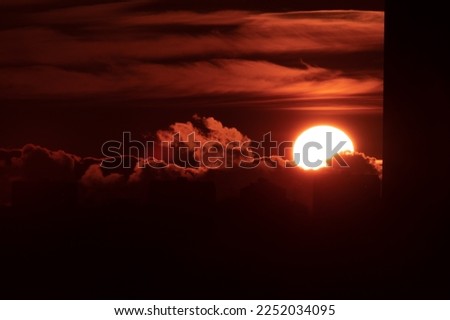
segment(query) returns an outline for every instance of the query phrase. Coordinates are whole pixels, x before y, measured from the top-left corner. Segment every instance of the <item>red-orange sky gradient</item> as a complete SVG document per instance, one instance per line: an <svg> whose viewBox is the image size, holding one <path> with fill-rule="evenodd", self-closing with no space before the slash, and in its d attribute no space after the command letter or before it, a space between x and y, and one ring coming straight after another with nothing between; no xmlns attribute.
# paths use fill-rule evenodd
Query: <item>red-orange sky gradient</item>
<svg viewBox="0 0 450 320"><path fill-rule="evenodd" d="M363 96L380 105L382 86L382 71L368 64L356 70L342 70L318 63L308 57L312 55L328 56L364 53L381 50L383 42L383 13L368 11L333 11L266 13L232 10L199 13L190 11L148 12L132 12L134 2L63 8L21 15L24 23L1 31L0 40L4 45L0 54L0 63L3 67L0 76L0 95L5 98L50 98L118 95L123 98L168 98L222 94L240 94L257 95L263 100L273 96L281 98L277 104L282 107L286 98L291 102L304 100L325 101L332 99L339 105L347 106L354 103L351 98Z"/></svg>
<svg viewBox="0 0 450 320"><path fill-rule="evenodd" d="M175 122L187 122L194 114L213 117L255 139L272 130L276 140L292 140L303 128L320 123L328 123L345 129L356 139L363 152L382 158L382 118L384 12L382 5L375 1L365 3L353 2L338 5L321 1L314 4L283 1L276 3L231 1L220 4L201 1L189 5L182 1L97 1L66 2L38 1L2 1L0 40L3 44L0 53L0 99L2 107L0 146L18 149L28 142L85 156L99 156L99 147L104 141L119 137L124 130L135 132L137 136L146 136Z"/></svg>
<svg viewBox="0 0 450 320"><path fill-rule="evenodd" d="M433 171L436 157L444 159L448 122L441 109L448 105L448 47L443 39L449 21L446 11L428 3L388 1L375 0L0 0L0 252L2 257L0 299L328 299L449 298L448 231L448 188L447 165ZM308 127L331 126L344 132L354 145L355 153L339 154L348 165L306 171L293 162L295 155L288 144L268 155L259 151L275 142L294 142ZM188 138L193 131L198 142L238 143L223 151L224 162L215 168L206 161L198 163L201 153ZM184 159L172 157L161 146L173 140L172 146L185 148L171 152ZM152 141L157 149L152 155L141 151L141 143ZM103 151L107 141L121 144L112 155ZM325 154L335 153L336 140L330 148L322 134ZM105 163L120 159L120 165L105 168ZM251 152L243 146L260 143ZM269 145L261 144L270 132ZM133 140L121 143L126 134ZM245 159L247 167L235 165Z"/></svg>
<svg viewBox="0 0 450 320"><path fill-rule="evenodd" d="M34 1L2 2L0 40L3 44L0 53L0 100L3 104L1 122L2 133L0 140L3 190L11 190L7 183L19 179L56 179L80 181L82 187L89 181L99 184L121 181L128 183L139 181L143 175L139 168L126 172L103 173L99 170L100 150L104 141L121 138L123 130L132 132L135 139L160 139L180 131L183 136L194 130L201 139L230 139L230 134L239 141L252 139L258 141L268 131L276 141L294 141L300 132L313 125L324 124L334 125L348 133L357 145L358 158L363 164L363 171L381 175L374 160L382 158L382 122L384 13L379 5L336 5L318 2L313 6L282 1L278 5L231 2L218 6L202 1L189 5L181 1L121 1L65 2L32 0ZM201 176L210 170L201 168L187 170L169 169L169 174Z"/></svg>

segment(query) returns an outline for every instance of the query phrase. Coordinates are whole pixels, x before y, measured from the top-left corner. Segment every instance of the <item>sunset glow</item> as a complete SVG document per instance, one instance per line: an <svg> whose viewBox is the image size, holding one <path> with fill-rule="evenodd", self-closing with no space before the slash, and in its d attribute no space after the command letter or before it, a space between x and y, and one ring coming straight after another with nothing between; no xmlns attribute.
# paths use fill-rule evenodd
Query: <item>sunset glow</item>
<svg viewBox="0 0 450 320"><path fill-rule="evenodd" d="M136 310L135 315L185 317L248 316L328 316L348 318L334 299L395 296L393 288L404 293L417 284L426 260L415 260L416 246L425 243L409 237L409 222L419 220L404 209L408 228L390 212L384 213L384 191L393 200L397 191L406 194L414 169L405 157L393 160L382 141L390 138L392 125L402 130L404 124L413 124L408 108L424 82L434 84L433 72L443 71L427 66L438 60L410 59L408 53L431 46L434 33L441 43L445 33L436 28L433 34L418 32L399 40L407 46L399 61L385 59L385 49L394 46L391 38L385 47L385 1L137 0L0 0L0 247L3 276L0 291L7 300L90 300L142 299L193 300L195 315L175 303L166 308L159 302L140 309L115 302L119 310ZM433 160L430 141L415 141L424 133L421 120L412 136L401 130L398 149L411 151L416 142L428 149L421 155L410 153L410 157ZM223 312L191 299L279 299L281 295L289 303L229 304ZM424 77L411 76L384 83L384 77L394 75L400 70L427 71ZM420 292L433 292L440 279L423 279ZM431 96L446 97L445 85L422 91ZM411 94L395 99L396 87L405 87L418 86ZM419 272L405 273L405 283L397 282L398 275L410 265L417 264ZM16 311L42 311L11 306L11 316L3 316L0 300L0 319L16 318ZM411 255L399 257L397 266L391 263L411 240ZM393 99L394 107L384 114L384 92ZM402 180L390 186L394 172L403 170ZM418 99L426 114L433 105L427 99ZM332 299L307 305L309 297ZM389 252L384 249L397 239L402 241ZM105 311L106 318L113 313L113 305ZM426 215L428 206L418 206ZM382 126L386 115L388 131ZM419 18L413 23L425 27ZM116 315L134 315L125 311ZM48 312L58 316L53 307Z"/></svg>
<svg viewBox="0 0 450 320"><path fill-rule="evenodd" d="M336 153L341 153L354 152L354 145L348 135L339 129L331 126L323 125L317 126L308 129L299 135L294 144L293 151L293 157L299 167L306 170L317 170L327 166L327 160L331 159ZM327 132L332 140L328 141L329 144L329 149L332 150L340 143L342 144L342 148L338 149L338 152L333 152L327 156ZM317 163L315 166L308 165L308 162ZM312 143L311 147L308 148L308 143ZM306 150L307 155L304 154Z"/></svg>

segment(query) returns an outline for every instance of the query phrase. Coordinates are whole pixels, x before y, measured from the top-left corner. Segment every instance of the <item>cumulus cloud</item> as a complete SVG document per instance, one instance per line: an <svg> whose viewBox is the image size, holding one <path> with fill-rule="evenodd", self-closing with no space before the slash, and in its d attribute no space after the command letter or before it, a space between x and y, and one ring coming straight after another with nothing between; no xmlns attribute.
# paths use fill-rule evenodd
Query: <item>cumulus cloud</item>
<svg viewBox="0 0 450 320"><path fill-rule="evenodd" d="M382 160L367 155L361 152L356 152L352 154L345 154L341 157L346 161L350 168L352 173L357 174L377 174L381 179L382 175Z"/></svg>
<svg viewBox="0 0 450 320"><path fill-rule="evenodd" d="M26 144L21 150L20 156L11 158L11 167L19 172L19 178L33 180L38 180L42 179L49 180L71 180L76 179L75 172L75 165L80 162L81 158L75 155L69 154L61 150L54 151L38 146L30 144Z"/></svg>
<svg viewBox="0 0 450 320"><path fill-rule="evenodd" d="M80 180L81 184L82 184L90 188L96 188L94 187L109 185L121 182L123 180L124 176L120 174L116 173L112 173L107 175L104 174L99 164L94 164L89 167L83 175Z"/></svg>
<svg viewBox="0 0 450 320"><path fill-rule="evenodd" d="M224 157L232 155L232 167L227 167L225 160L221 166L209 166L200 161L197 166L185 165L159 157L141 158L133 158L134 168L129 169L117 168L113 170L102 168L100 164L102 159L78 156L59 150L55 151L39 146L29 144L20 149L9 150L0 149L0 189L2 193L0 201L3 205L11 202L11 183L18 181L64 183L69 182L77 185L79 189L79 202L91 204L98 204L125 199L136 201L145 201L148 194L148 186L163 181L181 179L214 181L219 197L237 196L242 188L251 183L263 178L279 186L292 186L287 194L292 200L300 201L309 194L308 188L311 173L292 166L289 157L285 158L275 155L266 157L249 152L243 145L253 140L235 128L226 126L216 119L194 115L192 121L174 123L168 129L156 131L156 142L170 141L176 133L180 133L180 141L188 141L190 133L195 133L195 140L204 143L211 141L225 146L231 142L237 142L232 149L225 149ZM381 175L381 161L361 153L356 153L342 156L350 168L332 168L326 172L356 175ZM185 143L190 156L201 157L198 153L200 149ZM250 169L236 166L242 160L253 164ZM277 164L275 169L272 164Z"/></svg>
<svg viewBox="0 0 450 320"><path fill-rule="evenodd" d="M69 154L61 150L54 151L32 144L28 144L19 149L0 149L0 205L11 205L12 189L12 184L17 181L37 182L41 181L51 182L58 181L62 182L77 181L77 167L81 160L81 158L75 155Z"/></svg>
<svg viewBox="0 0 450 320"><path fill-rule="evenodd" d="M193 115L193 121L189 121L184 123L177 122L171 125L170 126L169 130L161 130L157 131L157 136L160 141L170 141L175 133L179 133L182 140L187 141L190 134L194 133L197 141L201 142L212 141L216 141L224 145L234 141L241 142L249 140L249 138L237 129L224 126L221 122L211 117L201 117L197 115Z"/></svg>

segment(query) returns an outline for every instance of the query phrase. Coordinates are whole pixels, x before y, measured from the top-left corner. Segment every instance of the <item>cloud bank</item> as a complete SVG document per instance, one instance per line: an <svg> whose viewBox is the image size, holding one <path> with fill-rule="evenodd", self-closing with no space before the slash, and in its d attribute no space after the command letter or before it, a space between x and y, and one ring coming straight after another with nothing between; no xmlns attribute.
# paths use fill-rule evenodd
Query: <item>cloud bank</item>
<svg viewBox="0 0 450 320"><path fill-rule="evenodd" d="M261 158L252 169L218 167L213 168L202 165L195 167L182 168L174 163L168 163L163 169L156 169L151 166L140 165L150 159L138 158L133 158L134 164L130 170L120 168L113 170L105 169L100 166L102 158L82 157L59 150L55 151L39 146L28 144L19 149L8 150L0 149L0 190L2 190L0 201L2 205L11 205L11 196L14 183L18 182L45 183L72 183L78 187L79 202L86 204L102 204L119 199L124 199L145 202L149 186L160 181L173 181L180 178L192 181L212 181L216 186L219 197L228 197L238 194L241 189L262 178L281 186L295 186L304 181L308 181L311 175L316 173L306 172L298 168L285 168L283 164L287 160L274 155L271 159ZM221 122L211 117L200 117L195 115L192 121L184 123L174 123L167 129L157 131L156 136L158 141L164 141L178 131L184 141L191 132L196 132L196 139L203 141L215 141L225 144L232 141L251 141L251 139L237 129L224 126ZM332 169L324 174L381 175L380 162L376 159L357 152L343 157L351 167L344 169ZM264 163L269 160L279 163L278 168L270 168ZM242 159L242 154L238 151L233 160L238 161ZM303 187L301 194L306 192L308 187ZM293 193L294 199L299 192ZM247 154L244 160L250 160ZM189 149L191 153L195 149Z"/></svg>

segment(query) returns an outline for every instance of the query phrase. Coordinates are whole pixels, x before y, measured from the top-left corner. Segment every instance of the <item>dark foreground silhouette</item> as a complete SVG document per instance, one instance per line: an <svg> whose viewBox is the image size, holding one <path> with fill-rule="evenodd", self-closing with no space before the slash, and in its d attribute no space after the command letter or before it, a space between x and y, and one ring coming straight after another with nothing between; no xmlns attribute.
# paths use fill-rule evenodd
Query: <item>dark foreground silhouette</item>
<svg viewBox="0 0 450 320"><path fill-rule="evenodd" d="M238 197L216 200L215 183L180 180L155 182L148 189L148 203L139 205L119 198L100 205L82 205L77 202L77 184L40 182L16 183L13 188L13 205L2 210L0 227L3 277L0 293L2 298L79 299L140 299L281 298L297 299L421 297L416 288L428 289L427 297L445 295L439 284L427 283L416 274L426 266L413 259L421 249L420 245L401 248L401 236L392 232L388 214L382 210L380 195L380 182L376 176L337 176L316 180L310 204L292 202L286 196L286 190L261 179L242 188Z"/></svg>

